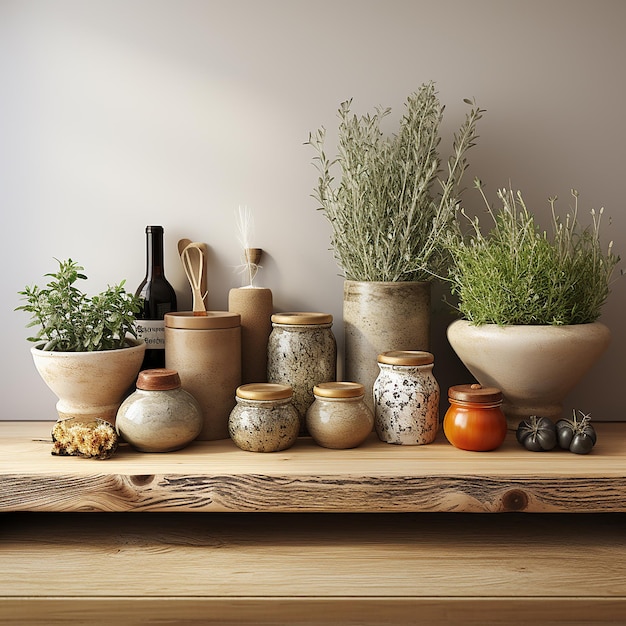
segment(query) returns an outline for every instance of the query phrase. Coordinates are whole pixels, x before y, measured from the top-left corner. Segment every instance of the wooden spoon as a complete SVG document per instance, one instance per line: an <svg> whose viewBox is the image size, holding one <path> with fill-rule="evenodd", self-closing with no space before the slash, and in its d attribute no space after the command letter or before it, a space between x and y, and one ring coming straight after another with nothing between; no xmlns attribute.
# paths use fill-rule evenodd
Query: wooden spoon
<svg viewBox="0 0 626 626"><path fill-rule="evenodd" d="M204 244L188 241L190 240L179 240L179 251L184 269L188 280L192 290L193 302L193 314L196 316L207 316L205 303L204 301L207 295L206 286L206 278L203 286L203 279L206 275L206 261L204 248Z"/></svg>

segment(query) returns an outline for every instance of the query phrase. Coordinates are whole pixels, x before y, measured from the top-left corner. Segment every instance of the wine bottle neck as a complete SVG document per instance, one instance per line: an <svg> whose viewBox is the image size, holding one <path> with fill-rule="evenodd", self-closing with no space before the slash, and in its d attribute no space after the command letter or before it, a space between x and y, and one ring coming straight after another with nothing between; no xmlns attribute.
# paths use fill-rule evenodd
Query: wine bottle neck
<svg viewBox="0 0 626 626"><path fill-rule="evenodd" d="M163 228L159 226L148 226L146 229L146 274L148 278L164 276L163 241Z"/></svg>

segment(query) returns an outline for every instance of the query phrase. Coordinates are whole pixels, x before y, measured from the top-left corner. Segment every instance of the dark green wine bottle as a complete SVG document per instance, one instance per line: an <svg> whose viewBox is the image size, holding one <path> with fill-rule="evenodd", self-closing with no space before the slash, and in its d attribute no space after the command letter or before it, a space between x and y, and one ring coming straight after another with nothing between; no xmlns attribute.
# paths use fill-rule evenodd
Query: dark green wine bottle
<svg viewBox="0 0 626 626"><path fill-rule="evenodd" d="M136 291L136 295L143 300L143 308L137 316L136 326L138 337L144 340L147 344L142 369L164 368L165 362L164 317L166 313L177 311L176 292L166 278L164 271L163 238L164 231L162 226L146 226L146 275Z"/></svg>

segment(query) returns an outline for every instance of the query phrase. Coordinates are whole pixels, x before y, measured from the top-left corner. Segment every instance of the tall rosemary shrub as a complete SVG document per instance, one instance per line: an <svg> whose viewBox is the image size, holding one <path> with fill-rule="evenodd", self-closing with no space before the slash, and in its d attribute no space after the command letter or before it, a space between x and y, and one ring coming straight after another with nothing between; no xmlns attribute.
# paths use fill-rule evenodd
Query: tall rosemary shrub
<svg viewBox="0 0 626 626"><path fill-rule="evenodd" d="M434 83L428 82L407 98L405 111L396 134L385 136L381 129L381 122L392 110L377 108L375 113L358 117L351 113L351 100L343 102L339 107L338 154L332 160L326 155L325 146L326 131L323 127L309 137L308 143L317 152L314 161L320 175L313 195L332 227L331 244L335 258L346 279L361 281L412 281L427 280L442 272L446 258L443 242L444 235L450 224L461 194L460 181L467 166L466 153L475 143L477 122L483 112L470 101L465 100L472 108L459 130L454 136L452 156L447 160L447 171L442 178L438 149L440 141L439 131L444 109L438 98ZM335 169L340 177L335 179Z"/></svg>
<svg viewBox="0 0 626 626"><path fill-rule="evenodd" d="M574 206L564 219L557 215L555 205L557 198L550 198L551 214L551 233L541 230L524 201L521 192L502 188L496 192L502 206L496 210L490 206L479 179L476 183L486 205L491 228L484 232L479 217L469 218L469 233L462 233L459 225L455 234L449 233L448 246L452 260L449 270L452 293L458 295L458 310L465 319L477 324L491 323L501 325L554 325L590 323L597 320L610 291L611 277L621 258L613 253L613 241L604 251L599 237L603 210L591 212L591 223L585 227L578 220L578 193L573 189Z"/></svg>

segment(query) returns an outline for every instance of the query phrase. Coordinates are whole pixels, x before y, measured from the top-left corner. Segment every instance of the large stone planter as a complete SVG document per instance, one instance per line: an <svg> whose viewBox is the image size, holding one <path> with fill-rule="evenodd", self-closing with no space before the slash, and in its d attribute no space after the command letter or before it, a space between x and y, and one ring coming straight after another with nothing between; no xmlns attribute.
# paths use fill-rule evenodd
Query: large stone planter
<svg viewBox="0 0 626 626"><path fill-rule="evenodd" d="M566 396L579 383L610 344L610 331L604 324L597 322L588 324L556 326L521 326L473 325L464 320L456 320L448 327L447 334L451 346L470 372L481 385L497 387L503 392L504 399L503 406L509 428L516 428L520 421L531 415L543 416L553 419L563 418L563 403Z"/></svg>
<svg viewBox="0 0 626 626"><path fill-rule="evenodd" d="M130 346L122 349L87 352L65 352L43 351L39 346L33 347L31 351L36 368L44 381L59 400L56 406L59 420L73 418L82 421L92 421L97 418L102 419L114 424L117 410L135 381L140 370L146 346L143 341L129 340Z"/></svg>
<svg viewBox="0 0 626 626"><path fill-rule="evenodd" d="M431 282L374 282L344 281L343 314L345 346L345 380L360 383L365 386L365 399L369 406L373 408L372 388L379 371L377 358L380 353L396 350L419 350L428 351L430 347L430 316Z"/></svg>

